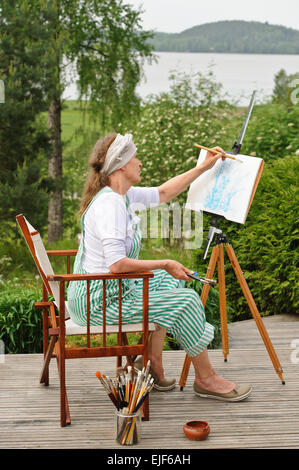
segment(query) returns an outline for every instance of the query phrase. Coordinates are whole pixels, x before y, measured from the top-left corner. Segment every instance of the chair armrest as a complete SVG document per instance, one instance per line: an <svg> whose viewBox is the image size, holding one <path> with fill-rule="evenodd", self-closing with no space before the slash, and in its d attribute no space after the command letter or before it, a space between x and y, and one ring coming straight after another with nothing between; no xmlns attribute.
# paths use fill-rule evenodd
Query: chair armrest
<svg viewBox="0 0 299 470"><path fill-rule="evenodd" d="M141 278L146 279L155 277L152 272L137 272L135 273L121 273L117 274L109 273L99 273L77 274L65 274L51 275L47 276L47 280L52 281L67 281L65 282L87 280L85 281L98 280L121 279L134 279Z"/></svg>
<svg viewBox="0 0 299 470"><path fill-rule="evenodd" d="M49 256L76 256L78 250L76 249L68 249L66 250L47 250L48 257Z"/></svg>
<svg viewBox="0 0 299 470"><path fill-rule="evenodd" d="M50 314L52 325L53 328L57 328L56 315L55 310L55 306L54 302L45 301L43 302L35 302L35 308L39 309L45 307L50 309Z"/></svg>
<svg viewBox="0 0 299 470"><path fill-rule="evenodd" d="M35 308L39 309L45 307L50 308L51 305L53 305L53 302L47 301L43 302L36 302L34 303L35 307Z"/></svg>

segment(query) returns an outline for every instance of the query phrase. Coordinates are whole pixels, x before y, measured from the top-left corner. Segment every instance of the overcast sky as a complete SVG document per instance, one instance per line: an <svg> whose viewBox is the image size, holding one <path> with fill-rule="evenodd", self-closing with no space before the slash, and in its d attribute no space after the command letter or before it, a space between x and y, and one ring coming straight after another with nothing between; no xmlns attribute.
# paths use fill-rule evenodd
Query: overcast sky
<svg viewBox="0 0 299 470"><path fill-rule="evenodd" d="M224 20L239 20L267 22L271 24L279 24L299 30L299 0L191 0L126 0L125 3L129 3L137 7L141 6L144 11L142 16L144 29L153 29L157 31L168 32L180 32L195 25Z"/></svg>

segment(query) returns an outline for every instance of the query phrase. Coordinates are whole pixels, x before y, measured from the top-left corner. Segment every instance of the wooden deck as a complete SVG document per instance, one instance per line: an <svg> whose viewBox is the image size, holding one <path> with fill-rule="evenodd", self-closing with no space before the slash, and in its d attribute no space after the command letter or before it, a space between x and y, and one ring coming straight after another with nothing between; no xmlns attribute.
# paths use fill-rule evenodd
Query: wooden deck
<svg viewBox="0 0 299 470"><path fill-rule="evenodd" d="M271 363L253 320L232 324L229 329L231 350L226 364L223 360L222 352L218 350L210 351L211 360L217 372L230 379L252 383L255 389L246 401L235 403L228 403L196 397L192 390L194 375L191 369L186 387L182 393L178 388L169 392L151 392L150 422L142 422L142 442L133 449L144 448L150 449L259 448L299 448L299 365L291 362L291 341L299 336L299 317L279 317L265 318L266 326L284 370L286 385L282 385ZM68 360L67 365L68 394L72 421L72 425L61 429L59 419L59 393L56 363L52 361L49 388L39 384L42 355L6 355L4 363L0 363L0 448L114 448L121 448L114 442L114 409L94 374L98 369L110 375L114 375L115 359L104 359ZM183 433L182 427L185 421L201 419L209 422L211 433L207 440L199 442L189 441ZM168 375L179 378L185 355L183 351L164 352L164 365Z"/></svg>

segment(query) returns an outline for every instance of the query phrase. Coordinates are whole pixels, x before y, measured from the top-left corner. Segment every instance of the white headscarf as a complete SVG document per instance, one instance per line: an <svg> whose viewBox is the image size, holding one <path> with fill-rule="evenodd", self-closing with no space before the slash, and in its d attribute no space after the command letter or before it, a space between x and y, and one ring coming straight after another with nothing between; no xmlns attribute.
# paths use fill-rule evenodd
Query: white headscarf
<svg viewBox="0 0 299 470"><path fill-rule="evenodd" d="M136 153L137 149L132 139L132 134L124 134L126 135L117 134L117 136L108 149L105 160L104 165L101 171L106 173L109 175L116 170L122 168L133 156Z"/></svg>

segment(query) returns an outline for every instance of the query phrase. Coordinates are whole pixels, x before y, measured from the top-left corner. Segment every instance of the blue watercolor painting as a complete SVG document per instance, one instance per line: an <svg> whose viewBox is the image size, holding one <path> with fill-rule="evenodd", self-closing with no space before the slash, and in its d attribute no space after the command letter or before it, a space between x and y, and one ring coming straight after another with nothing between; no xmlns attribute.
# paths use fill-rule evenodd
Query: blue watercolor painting
<svg viewBox="0 0 299 470"><path fill-rule="evenodd" d="M218 160L213 168L206 171L193 182L190 187L187 200L187 205L192 209L197 210L201 210L221 215L230 220L240 223L245 223L249 208L252 193L259 170L263 160L260 158L242 155L237 155L238 162L231 160ZM206 151L201 151L197 164L200 165L206 156Z"/></svg>
<svg viewBox="0 0 299 470"><path fill-rule="evenodd" d="M218 172L213 186L207 193L204 203L206 207L210 208L211 211L220 210L226 213L230 210L231 202L234 196L237 194L238 190L231 187L229 173L226 169L233 163L225 161L221 161L221 166Z"/></svg>

